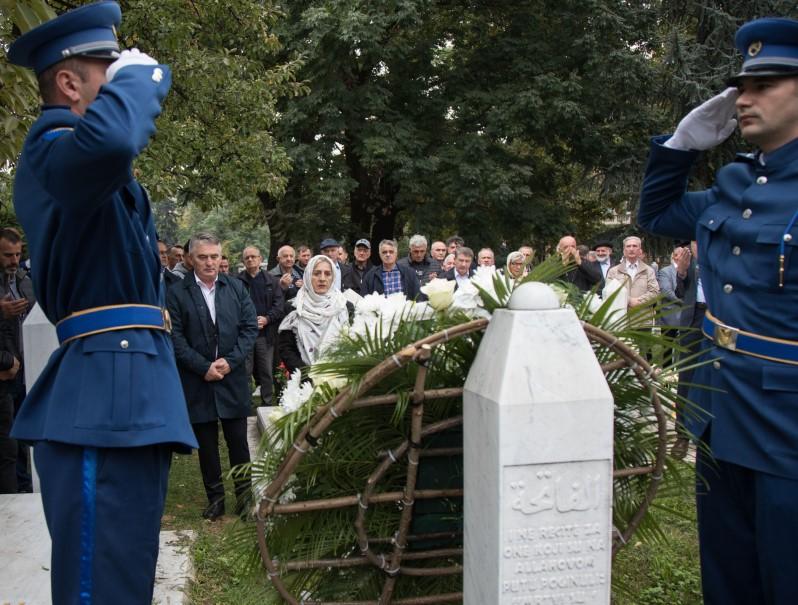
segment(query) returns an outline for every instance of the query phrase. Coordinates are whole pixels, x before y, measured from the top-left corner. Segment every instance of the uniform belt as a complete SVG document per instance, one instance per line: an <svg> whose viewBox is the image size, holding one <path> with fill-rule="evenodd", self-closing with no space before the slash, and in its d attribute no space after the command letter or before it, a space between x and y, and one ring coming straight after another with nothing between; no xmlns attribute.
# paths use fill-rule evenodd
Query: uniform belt
<svg viewBox="0 0 798 605"><path fill-rule="evenodd" d="M798 341L793 341L760 335L729 326L721 322L707 310L703 320L702 331L706 337L713 341L716 346L729 350L760 358L787 364L798 365Z"/></svg>
<svg viewBox="0 0 798 605"><path fill-rule="evenodd" d="M169 319L168 312L160 307L140 304L126 304L98 307L84 310L73 313L56 323L56 332L60 345L84 336L125 329L139 328L171 331L171 323Z"/></svg>

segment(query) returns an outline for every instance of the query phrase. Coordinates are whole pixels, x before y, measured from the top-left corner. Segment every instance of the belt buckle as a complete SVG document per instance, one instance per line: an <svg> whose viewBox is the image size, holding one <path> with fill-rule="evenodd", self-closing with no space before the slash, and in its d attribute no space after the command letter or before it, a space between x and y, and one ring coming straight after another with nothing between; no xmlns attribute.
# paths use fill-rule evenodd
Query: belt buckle
<svg viewBox="0 0 798 605"><path fill-rule="evenodd" d="M739 331L737 329L724 325L716 324L715 333L715 341L717 345L723 348L734 351L736 350L736 342Z"/></svg>
<svg viewBox="0 0 798 605"><path fill-rule="evenodd" d="M172 330L172 325L171 318L169 312L166 308L161 308L163 320L164 328L167 332L167 333L171 334Z"/></svg>

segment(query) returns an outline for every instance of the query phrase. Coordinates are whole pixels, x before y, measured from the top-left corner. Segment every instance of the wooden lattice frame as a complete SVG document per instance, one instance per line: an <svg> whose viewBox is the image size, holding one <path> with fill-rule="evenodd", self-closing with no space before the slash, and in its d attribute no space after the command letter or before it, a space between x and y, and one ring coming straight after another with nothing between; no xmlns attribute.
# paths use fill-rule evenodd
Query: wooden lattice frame
<svg viewBox="0 0 798 605"><path fill-rule="evenodd" d="M263 564L273 585L285 601L291 605L430 605L462 602L462 592L396 599L392 597L399 576L446 575L463 573L461 564L442 567L414 567L403 562L462 556L462 548L443 548L404 553L409 540L456 536L452 534L408 535L415 500L422 499L463 497L462 489L415 490L419 456L454 455L462 452L462 448L444 448L421 450L419 446L426 436L463 424L460 415L425 426L422 422L425 401L462 396L463 388L424 390L428 363L434 347L455 338L487 329L488 320L481 318L429 336L401 350L367 372L354 392L347 386L328 404L319 408L313 417L297 436L274 477L265 490L256 515L259 547ZM368 479L361 495L279 504L278 499L302 458L337 418L353 409L397 404L398 395L364 396L384 378L412 361L420 364L411 398L411 436L393 450L388 452ZM266 523L269 516L325 510L357 506L355 528L362 556L333 559L278 562L272 559L266 540ZM657 450L654 465L613 470L613 478L648 475L650 479L642 503L624 530L616 529L613 541L613 556L633 535L655 497L662 478L667 452L667 418L655 386L656 372L639 353L613 335L583 321L583 327L589 341L613 350L619 358L601 366L604 373L629 368L648 391L657 425ZM297 599L287 588L280 575L280 568L286 572L323 568L335 569L372 565L385 574L382 593L377 600L324 602ZM396 503L402 507L398 530L392 538L369 538L365 524L366 513L372 504ZM403 491L374 493L379 481L389 468L407 457L406 485ZM392 544L391 552L377 554L370 547L379 544Z"/></svg>

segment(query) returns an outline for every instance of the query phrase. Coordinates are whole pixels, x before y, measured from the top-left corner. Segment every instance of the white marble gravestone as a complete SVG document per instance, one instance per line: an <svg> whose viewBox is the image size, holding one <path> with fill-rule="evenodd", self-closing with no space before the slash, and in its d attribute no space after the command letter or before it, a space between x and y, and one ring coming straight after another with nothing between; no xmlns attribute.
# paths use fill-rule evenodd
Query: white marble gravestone
<svg viewBox="0 0 798 605"><path fill-rule="evenodd" d="M610 390L574 311L560 308L555 293L543 283L521 285L513 294L509 309L495 311L466 382L464 398L465 541L464 566L464 605L606 605L610 603L613 402Z"/></svg>
<svg viewBox="0 0 798 605"><path fill-rule="evenodd" d="M38 378L48 361L51 355L59 346L55 328L46 317L38 302L33 307L23 322L22 331L25 374L25 379L28 392ZM39 479L33 461L33 447L30 451L33 482L33 488L35 492L40 492Z"/></svg>

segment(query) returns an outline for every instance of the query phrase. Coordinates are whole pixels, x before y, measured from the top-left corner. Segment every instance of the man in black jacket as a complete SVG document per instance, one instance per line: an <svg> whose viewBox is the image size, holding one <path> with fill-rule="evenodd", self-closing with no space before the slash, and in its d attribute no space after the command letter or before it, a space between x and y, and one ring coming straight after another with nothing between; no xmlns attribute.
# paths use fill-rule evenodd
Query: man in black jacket
<svg viewBox="0 0 798 605"><path fill-rule="evenodd" d="M170 288L167 297L167 305L172 321L172 337L175 355L193 429L199 444L199 461L209 505L202 514L205 519L214 520L225 514L224 492L218 446L218 421L222 425L231 467L250 462L247 441L247 418L250 413L249 375L245 364L258 334L258 324L254 306L245 286L238 278L219 274L221 247L219 239L210 234L198 234L191 239L189 249L193 270L179 283ZM239 478L236 482L237 508L242 511L248 482Z"/></svg>
<svg viewBox="0 0 798 605"><path fill-rule="evenodd" d="M10 494L17 493L17 442L10 437L10 433L14 415L14 379L20 367L18 356L13 340L11 326L6 322L0 322L0 494Z"/></svg>
<svg viewBox="0 0 798 605"><path fill-rule="evenodd" d="M20 266L22 250L22 237L16 229L8 227L0 230L0 268L2 275L0 282L0 312L3 316L0 320L7 327L14 353L19 363L23 362L22 324L36 301L31 278ZM33 489L32 479L29 462L29 446L21 442L16 442L17 451L15 456L17 469L16 476L17 490L21 493L30 493ZM19 368L5 386L12 399L14 414L19 412L27 391L23 366Z"/></svg>
<svg viewBox="0 0 798 605"><path fill-rule="evenodd" d="M398 246L396 240L382 240L379 245L379 252L382 263L372 268L364 277L360 294L364 296L375 292L386 296L398 292L402 292L408 300L414 300L420 294L420 286L418 278L414 270L407 266L397 265L397 252Z"/></svg>
<svg viewBox="0 0 798 605"><path fill-rule="evenodd" d="M258 385L264 405L272 405L274 352L276 344L276 333L280 322L285 314L285 301L283 291L278 278L260 268L262 256L257 247L246 247L242 254L245 270L237 277L246 284L256 311L259 331L252 354L248 358L248 373L253 374Z"/></svg>
<svg viewBox="0 0 798 605"><path fill-rule="evenodd" d="M427 284L430 280L438 277L442 272L440 263L427 254L428 243L425 237L419 234L414 234L409 241L409 251L408 256L398 261L399 265L407 266L415 272L421 285Z"/></svg>
<svg viewBox="0 0 798 605"><path fill-rule="evenodd" d="M358 240L355 244L353 253L354 259L351 265L352 270L343 281L342 286L344 290L351 289L357 293L361 292L363 280L368 271L374 266L370 259L371 251L370 243L368 239L363 238Z"/></svg>
<svg viewBox="0 0 798 605"><path fill-rule="evenodd" d="M557 246L557 251L564 265L576 264L575 266L562 276L562 279L573 284L581 291L587 291L596 288L599 292L603 290L604 280L600 267L597 262L588 260L582 258L577 248L577 240L572 236L564 236L560 240Z"/></svg>

